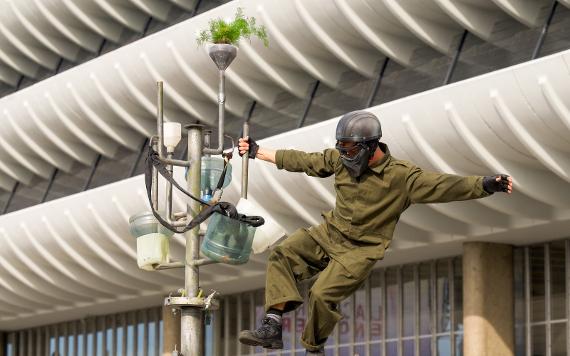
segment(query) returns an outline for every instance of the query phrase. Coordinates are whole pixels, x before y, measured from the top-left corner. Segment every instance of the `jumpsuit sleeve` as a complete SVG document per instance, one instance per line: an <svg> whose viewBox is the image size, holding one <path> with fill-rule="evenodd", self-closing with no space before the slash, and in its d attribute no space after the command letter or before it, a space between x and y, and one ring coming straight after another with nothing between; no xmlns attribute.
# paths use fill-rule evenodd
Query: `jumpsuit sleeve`
<svg viewBox="0 0 570 356"><path fill-rule="evenodd" d="M491 195L483 189L482 182L483 176L462 176L423 171L420 167L412 165L410 168L406 177L406 186L409 198L412 203L440 203L476 199Z"/></svg>
<svg viewBox="0 0 570 356"><path fill-rule="evenodd" d="M337 150L333 149L327 149L322 152L309 153L296 150L276 150L276 164L278 169L283 169L292 172L303 172L310 176L314 176L324 178L329 176L335 173L335 169L338 162L339 155Z"/></svg>

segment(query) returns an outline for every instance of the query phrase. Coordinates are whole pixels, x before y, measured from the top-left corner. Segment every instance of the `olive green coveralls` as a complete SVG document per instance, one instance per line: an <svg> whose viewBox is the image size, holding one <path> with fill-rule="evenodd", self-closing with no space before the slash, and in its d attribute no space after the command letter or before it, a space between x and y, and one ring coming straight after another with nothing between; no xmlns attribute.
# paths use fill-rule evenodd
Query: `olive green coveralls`
<svg viewBox="0 0 570 356"><path fill-rule="evenodd" d="M439 203L480 198L490 195L482 189L482 176L463 176L426 172L409 162L391 157L388 147L383 142L379 146L385 153L383 159L358 178L352 178L344 167L337 149L327 149L322 153L309 153L293 150L277 150L276 155L277 168L293 172L303 172L310 176L325 177L335 175L336 205L334 210L322 214L324 222L318 226L297 230L273 250L268 259L266 282L266 310L274 305L286 302L285 312L292 311L304 302L297 287L297 282L321 273L309 291L308 319L301 340L304 347L313 352L323 345L341 317L338 307L340 302L352 294L367 278L376 261L383 258L385 250L389 247L396 224L402 212L415 203Z"/></svg>

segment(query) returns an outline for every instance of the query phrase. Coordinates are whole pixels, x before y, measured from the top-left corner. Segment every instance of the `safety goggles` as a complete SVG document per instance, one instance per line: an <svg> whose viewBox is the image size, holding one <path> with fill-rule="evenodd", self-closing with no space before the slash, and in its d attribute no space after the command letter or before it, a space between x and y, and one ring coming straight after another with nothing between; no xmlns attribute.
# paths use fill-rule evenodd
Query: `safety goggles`
<svg viewBox="0 0 570 356"><path fill-rule="evenodd" d="M347 147L342 145L340 141L337 141L335 148L340 152L341 156L352 158L356 156L360 151L363 147L359 144L356 144L352 146Z"/></svg>

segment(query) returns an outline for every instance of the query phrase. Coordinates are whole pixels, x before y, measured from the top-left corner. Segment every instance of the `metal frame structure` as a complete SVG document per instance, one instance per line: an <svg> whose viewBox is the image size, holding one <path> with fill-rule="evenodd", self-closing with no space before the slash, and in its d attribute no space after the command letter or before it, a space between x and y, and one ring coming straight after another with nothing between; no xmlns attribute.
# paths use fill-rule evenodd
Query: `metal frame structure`
<svg viewBox="0 0 570 356"><path fill-rule="evenodd" d="M564 318L553 318L552 313L552 271L551 243L522 247L518 249L524 258L514 263L520 263L519 270L524 271L524 277L518 282L522 283L521 293L514 297L522 302L523 307L517 311L524 315L524 324L517 325L517 334L524 337L524 343L517 343L517 355L530 356L536 354L553 355L554 344L553 331L554 326L564 325L566 329L564 337L565 341L564 345L557 344L559 353L561 345L566 354L570 353L570 331L568 327L570 319L570 279L570 240L563 240L564 258L564 275L565 291L563 296L565 301ZM543 289L544 293L539 290L535 298L533 288L534 284L533 277L533 271L545 276L538 288ZM540 260L535 267L531 257L532 249L543 249L542 256L537 256ZM539 317L533 314L533 308L540 308L544 313L544 318L534 320ZM541 335L537 335L532 331L536 328L544 328L544 339L539 339ZM540 350L535 350L535 344L542 344L544 348ZM536 269L542 267L542 272Z"/></svg>

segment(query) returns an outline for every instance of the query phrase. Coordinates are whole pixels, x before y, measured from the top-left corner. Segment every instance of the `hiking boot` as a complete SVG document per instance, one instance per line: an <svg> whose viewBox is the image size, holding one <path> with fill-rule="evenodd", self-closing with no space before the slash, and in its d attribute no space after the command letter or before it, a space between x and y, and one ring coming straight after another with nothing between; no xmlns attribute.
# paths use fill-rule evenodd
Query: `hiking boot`
<svg viewBox="0 0 570 356"><path fill-rule="evenodd" d="M325 356L324 348L322 348L317 351L312 351L306 350L306 356Z"/></svg>
<svg viewBox="0 0 570 356"><path fill-rule="evenodd" d="M239 333L239 341L243 344L254 346L261 346L270 349L283 349L282 332L282 327L281 323L274 319L266 316L262 319L261 326L255 330L244 330Z"/></svg>

